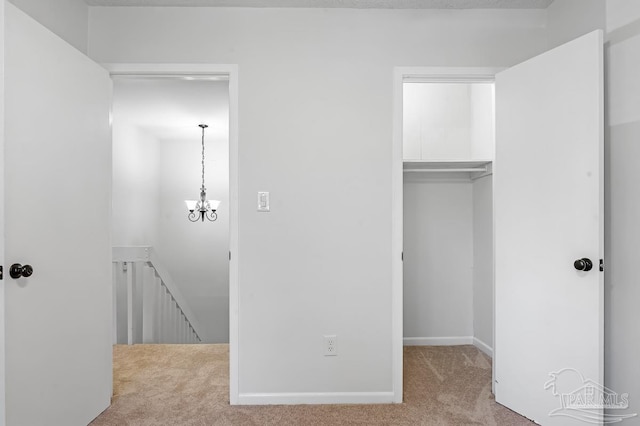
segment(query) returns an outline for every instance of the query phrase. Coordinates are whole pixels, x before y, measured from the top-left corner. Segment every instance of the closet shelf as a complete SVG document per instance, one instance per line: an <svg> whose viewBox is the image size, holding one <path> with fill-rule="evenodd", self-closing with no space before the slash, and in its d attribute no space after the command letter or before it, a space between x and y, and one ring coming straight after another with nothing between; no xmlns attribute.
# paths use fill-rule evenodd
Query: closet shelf
<svg viewBox="0 0 640 426"><path fill-rule="evenodd" d="M454 160L426 161L420 160L405 160L403 163L403 172L454 172L458 173L462 172L467 173L491 173L491 160L485 160L464 161Z"/></svg>

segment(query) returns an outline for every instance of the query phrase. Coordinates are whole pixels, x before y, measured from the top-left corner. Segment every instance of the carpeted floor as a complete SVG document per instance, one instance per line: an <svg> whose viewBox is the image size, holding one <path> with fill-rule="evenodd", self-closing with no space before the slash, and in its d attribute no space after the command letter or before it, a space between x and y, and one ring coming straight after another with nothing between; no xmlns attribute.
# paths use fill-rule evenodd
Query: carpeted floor
<svg viewBox="0 0 640 426"><path fill-rule="evenodd" d="M114 394L112 406L91 423L92 426L115 425L263 425L294 426L310 425L506 425L513 426L534 424L496 403L491 393L491 359L472 346L424 347L404 347L404 403L388 405L313 405L291 406L230 406L228 402L228 345L119 345L114 347Z"/></svg>

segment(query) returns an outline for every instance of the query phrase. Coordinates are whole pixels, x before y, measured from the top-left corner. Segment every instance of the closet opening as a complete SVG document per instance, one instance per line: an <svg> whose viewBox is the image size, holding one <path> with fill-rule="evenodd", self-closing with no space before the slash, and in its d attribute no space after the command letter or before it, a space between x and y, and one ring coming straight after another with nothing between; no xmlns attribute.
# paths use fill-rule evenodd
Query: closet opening
<svg viewBox="0 0 640 426"><path fill-rule="evenodd" d="M396 69L395 103L397 112L395 118L394 169L395 182L394 223L394 243L402 251L401 261L394 270L394 295L402 295L395 305L402 311L401 327L396 323L395 333L402 332L401 346L447 346L472 345L487 355L482 363L486 374L491 374L493 351L494 319L493 179L495 135L494 84L495 70L479 69L412 69ZM443 354L468 356L470 352L463 348L459 352L445 348ZM399 370L402 358L396 365Z"/></svg>
<svg viewBox="0 0 640 426"><path fill-rule="evenodd" d="M494 152L493 83L489 81L469 82L449 82L404 80L403 85L403 230L404 345L454 345L473 344L491 357L493 344L493 266L492 171Z"/></svg>

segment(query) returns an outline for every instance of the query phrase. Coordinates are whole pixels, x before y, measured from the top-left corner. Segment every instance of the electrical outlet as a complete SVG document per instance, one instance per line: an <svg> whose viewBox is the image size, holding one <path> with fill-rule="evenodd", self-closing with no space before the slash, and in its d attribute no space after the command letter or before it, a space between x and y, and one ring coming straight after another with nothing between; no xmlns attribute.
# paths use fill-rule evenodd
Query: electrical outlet
<svg viewBox="0 0 640 426"><path fill-rule="evenodd" d="M337 336L335 335L325 335L324 337L323 335L324 341L324 356L337 356Z"/></svg>

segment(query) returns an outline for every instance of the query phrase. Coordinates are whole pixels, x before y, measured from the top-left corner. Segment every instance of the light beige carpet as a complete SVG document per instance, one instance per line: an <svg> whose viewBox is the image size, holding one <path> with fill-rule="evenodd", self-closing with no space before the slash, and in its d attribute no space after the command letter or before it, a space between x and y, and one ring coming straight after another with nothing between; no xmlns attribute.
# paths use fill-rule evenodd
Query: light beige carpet
<svg viewBox="0 0 640 426"><path fill-rule="evenodd" d="M495 403L491 393L491 359L472 346L426 347L404 347L404 403L388 405L315 405L293 406L230 406L228 396L228 345L119 345L114 347L114 395L112 405L93 422L92 426L113 425L354 425L533 425L528 420Z"/></svg>

